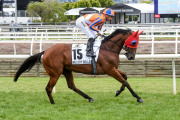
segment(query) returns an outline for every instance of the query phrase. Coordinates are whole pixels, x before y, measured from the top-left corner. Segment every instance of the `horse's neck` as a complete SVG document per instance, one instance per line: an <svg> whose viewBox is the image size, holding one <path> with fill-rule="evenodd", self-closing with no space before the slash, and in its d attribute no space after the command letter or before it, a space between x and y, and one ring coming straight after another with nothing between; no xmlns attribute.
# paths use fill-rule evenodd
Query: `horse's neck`
<svg viewBox="0 0 180 120"><path fill-rule="evenodd" d="M123 40L118 40L117 36L116 38L112 38L106 42L102 44L102 46L101 47L110 51L120 54L121 51L123 46Z"/></svg>

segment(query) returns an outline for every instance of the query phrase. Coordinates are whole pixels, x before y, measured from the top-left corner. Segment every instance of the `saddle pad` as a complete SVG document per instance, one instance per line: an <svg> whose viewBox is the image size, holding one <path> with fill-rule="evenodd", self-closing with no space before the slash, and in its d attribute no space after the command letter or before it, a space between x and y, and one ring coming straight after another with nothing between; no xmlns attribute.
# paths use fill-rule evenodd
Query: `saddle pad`
<svg viewBox="0 0 180 120"><path fill-rule="evenodd" d="M92 57L91 59L91 57L87 57L86 54L86 49L87 45L85 44L72 44L72 52L71 50L72 54L72 63L73 65L80 64L91 64ZM98 58L99 52L99 47L101 44L101 40L98 40L94 42L94 46L93 48L96 55L95 59L96 63Z"/></svg>

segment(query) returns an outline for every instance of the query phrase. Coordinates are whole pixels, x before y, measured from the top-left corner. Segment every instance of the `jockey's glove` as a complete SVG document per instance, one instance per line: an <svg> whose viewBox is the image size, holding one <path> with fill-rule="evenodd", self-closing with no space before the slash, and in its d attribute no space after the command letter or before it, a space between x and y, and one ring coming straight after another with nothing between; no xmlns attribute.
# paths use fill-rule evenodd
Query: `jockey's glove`
<svg viewBox="0 0 180 120"><path fill-rule="evenodd" d="M106 37L98 32L98 35L102 37L102 38Z"/></svg>

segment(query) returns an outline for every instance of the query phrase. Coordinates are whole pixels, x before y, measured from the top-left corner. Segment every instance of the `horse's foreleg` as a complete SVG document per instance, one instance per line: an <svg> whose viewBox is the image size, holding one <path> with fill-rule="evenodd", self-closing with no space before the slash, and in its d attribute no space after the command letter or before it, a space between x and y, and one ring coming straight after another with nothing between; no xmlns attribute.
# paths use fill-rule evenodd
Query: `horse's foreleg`
<svg viewBox="0 0 180 120"><path fill-rule="evenodd" d="M116 96L120 95L121 92L125 90L125 84L122 84L121 88L119 88L121 89L116 91ZM125 80L127 81L127 75L125 73L118 70L118 71Z"/></svg>
<svg viewBox="0 0 180 120"><path fill-rule="evenodd" d="M137 98L137 100L139 103L143 103L143 101L133 90L130 86L128 82L126 80L124 84L125 84L125 85L129 90L133 96Z"/></svg>
<svg viewBox="0 0 180 120"><path fill-rule="evenodd" d="M117 90L116 93L116 97L119 95L121 95L119 94L125 90L125 84L122 84L121 88L119 89L121 90Z"/></svg>
<svg viewBox="0 0 180 120"><path fill-rule="evenodd" d="M125 87L124 86L128 88L128 89L134 97L136 97L138 102L140 103L144 102L143 101L133 90L129 84L122 76L116 68L115 68L109 73L107 74L113 77L124 85L121 87ZM123 90L122 89L122 91L123 91Z"/></svg>
<svg viewBox="0 0 180 120"><path fill-rule="evenodd" d="M79 94L80 95L84 97L84 98L89 100L89 102L94 102L95 100L88 96L88 95L81 91L77 88L76 87L74 83L74 81L72 71L70 71L65 69L64 68L63 73L66 79L68 87L72 90Z"/></svg>
<svg viewBox="0 0 180 120"><path fill-rule="evenodd" d="M52 96L52 90L56 83L59 77L60 76L56 77L50 77L50 80L46 88L46 91L48 96L51 103L51 104L55 104L55 103Z"/></svg>

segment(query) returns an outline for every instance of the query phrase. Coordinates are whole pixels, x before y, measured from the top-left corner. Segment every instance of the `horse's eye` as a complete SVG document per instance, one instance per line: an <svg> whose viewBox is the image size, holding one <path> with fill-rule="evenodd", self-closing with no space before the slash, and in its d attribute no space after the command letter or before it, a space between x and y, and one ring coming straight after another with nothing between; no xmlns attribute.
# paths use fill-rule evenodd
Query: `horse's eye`
<svg viewBox="0 0 180 120"><path fill-rule="evenodd" d="M136 40L133 40L131 43L131 45L136 45L137 41L136 43Z"/></svg>

